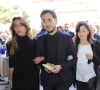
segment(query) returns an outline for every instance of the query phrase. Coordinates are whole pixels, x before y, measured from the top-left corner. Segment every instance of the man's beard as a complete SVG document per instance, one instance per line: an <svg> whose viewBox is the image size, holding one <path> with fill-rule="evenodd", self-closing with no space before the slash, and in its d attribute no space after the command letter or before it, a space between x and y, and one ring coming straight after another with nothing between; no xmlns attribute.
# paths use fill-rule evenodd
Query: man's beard
<svg viewBox="0 0 100 90"><path fill-rule="evenodd" d="M56 27L55 27L50 31L47 32L50 33L51 33L55 31Z"/></svg>

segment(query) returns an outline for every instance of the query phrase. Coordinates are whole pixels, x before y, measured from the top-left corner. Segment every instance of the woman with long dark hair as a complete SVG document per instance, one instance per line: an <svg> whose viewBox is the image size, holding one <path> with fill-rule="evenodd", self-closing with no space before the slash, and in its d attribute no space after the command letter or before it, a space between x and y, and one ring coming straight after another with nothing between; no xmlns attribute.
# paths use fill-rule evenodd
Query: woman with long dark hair
<svg viewBox="0 0 100 90"><path fill-rule="evenodd" d="M21 17L15 17L12 19L12 23L10 29L12 37L10 41L7 44L7 50L9 58L9 73L10 81L10 85L12 89L13 90L39 90L39 72L38 67L37 65L33 63L33 59L35 58L35 48L36 50L35 40L32 40L32 36L30 32L30 28L27 22Z"/></svg>
<svg viewBox="0 0 100 90"><path fill-rule="evenodd" d="M80 23L79 21L76 27L76 35L75 44L77 52L77 57L76 72L76 80L77 90L94 90L94 89L89 87L88 82L90 79L96 76L96 69L99 64L100 66L100 43L97 41L92 39L91 37L91 33L89 27L89 26L86 22L82 21Z"/></svg>

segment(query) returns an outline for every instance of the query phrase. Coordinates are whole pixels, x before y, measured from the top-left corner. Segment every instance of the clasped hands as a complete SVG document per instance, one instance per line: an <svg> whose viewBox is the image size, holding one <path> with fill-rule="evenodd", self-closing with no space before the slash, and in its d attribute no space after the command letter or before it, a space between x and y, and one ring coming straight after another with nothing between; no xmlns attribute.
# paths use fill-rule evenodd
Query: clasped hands
<svg viewBox="0 0 100 90"><path fill-rule="evenodd" d="M55 74L60 72L62 68L61 65L56 65L49 63L44 64L46 65L42 65L44 66L44 70L49 73L54 73Z"/></svg>
<svg viewBox="0 0 100 90"><path fill-rule="evenodd" d="M60 72L62 68L62 66L60 65L56 65L52 64L54 65L52 69L48 69L47 67L44 67L44 70L49 73L54 73L55 74ZM40 57L37 57L33 60L35 64L39 64L40 62L44 61L45 58L42 56L38 56ZM70 60L68 61L73 60L73 56L72 55L68 55L67 60ZM48 64L48 63L47 62L47 64ZM49 62L49 64L50 64L50 63Z"/></svg>

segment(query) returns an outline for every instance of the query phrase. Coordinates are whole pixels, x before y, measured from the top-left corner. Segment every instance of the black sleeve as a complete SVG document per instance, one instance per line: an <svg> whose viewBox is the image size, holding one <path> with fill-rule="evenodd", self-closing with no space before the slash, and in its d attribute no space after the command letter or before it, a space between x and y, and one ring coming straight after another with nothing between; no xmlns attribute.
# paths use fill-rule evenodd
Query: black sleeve
<svg viewBox="0 0 100 90"><path fill-rule="evenodd" d="M6 44L7 50L7 55L9 58L9 68L11 68L15 66L14 63L15 65L14 55L10 55L10 45L12 44L8 43Z"/></svg>
<svg viewBox="0 0 100 90"><path fill-rule="evenodd" d="M66 44L69 44L65 46L69 46L67 48L67 50L70 56L71 54L73 56L73 60L67 61L66 59L66 63L63 63L62 66L63 70L69 70L70 68L74 68L72 67L76 64L76 60L77 60L75 46L74 45L71 37L68 37L68 41L65 42L69 42Z"/></svg>
<svg viewBox="0 0 100 90"><path fill-rule="evenodd" d="M93 62L96 64L100 65L100 42L98 41L97 40L94 44L93 55Z"/></svg>
<svg viewBox="0 0 100 90"><path fill-rule="evenodd" d="M32 58L34 59L36 56L36 40L34 38L32 41L31 47L32 45Z"/></svg>
<svg viewBox="0 0 100 90"><path fill-rule="evenodd" d="M44 37L40 38L40 37L36 39L35 38L36 50L36 57L42 56L46 56L44 54L44 48L43 44L44 46L43 41ZM38 64L41 68L42 70L43 68L42 64L46 63L45 59L44 61L42 61Z"/></svg>

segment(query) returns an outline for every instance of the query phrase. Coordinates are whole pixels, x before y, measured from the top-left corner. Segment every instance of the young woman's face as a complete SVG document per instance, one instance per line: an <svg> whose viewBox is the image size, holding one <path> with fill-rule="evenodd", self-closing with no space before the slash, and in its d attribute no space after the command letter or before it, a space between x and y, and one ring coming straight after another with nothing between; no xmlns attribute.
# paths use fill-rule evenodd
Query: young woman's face
<svg viewBox="0 0 100 90"><path fill-rule="evenodd" d="M27 29L23 23L20 19L16 19L14 22L14 29L17 35L21 36L25 36L26 35Z"/></svg>
<svg viewBox="0 0 100 90"><path fill-rule="evenodd" d="M87 40L88 35L89 33L88 29L84 26L80 26L80 29L78 33L78 36L80 40Z"/></svg>

